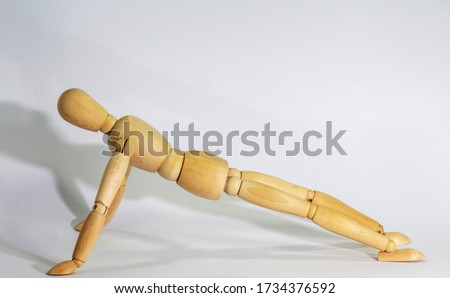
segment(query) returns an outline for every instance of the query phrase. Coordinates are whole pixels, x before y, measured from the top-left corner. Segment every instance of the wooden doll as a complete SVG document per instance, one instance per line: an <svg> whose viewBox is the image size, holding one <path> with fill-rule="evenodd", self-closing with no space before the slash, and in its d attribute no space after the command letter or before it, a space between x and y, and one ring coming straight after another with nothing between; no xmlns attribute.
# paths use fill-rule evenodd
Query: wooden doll
<svg viewBox="0 0 450 298"><path fill-rule="evenodd" d="M194 151L184 152L173 148L159 132L139 118L132 116L125 116L118 120L107 112L99 103L80 89L69 89L60 96L58 103L58 111L65 120L79 127L95 132L100 131L107 135L114 149L104 172L93 207L87 218L75 227L80 233L71 259L55 265L47 274L52 275L65 275L75 273L87 260L104 226L110 222L122 198L130 170L133 166L152 173L156 172L164 178L173 181L186 190L203 198L218 200L223 192L260 206L310 219L318 225L330 231L377 249L379 261L417 261L425 259L425 255L414 249L398 249L396 247L410 242L409 237L397 232L384 232L383 227L375 220L359 212L333 197L321 192L307 189L266 174L229 168L227 161L221 158L202 151ZM126 135L125 127L130 131L143 133Z"/></svg>

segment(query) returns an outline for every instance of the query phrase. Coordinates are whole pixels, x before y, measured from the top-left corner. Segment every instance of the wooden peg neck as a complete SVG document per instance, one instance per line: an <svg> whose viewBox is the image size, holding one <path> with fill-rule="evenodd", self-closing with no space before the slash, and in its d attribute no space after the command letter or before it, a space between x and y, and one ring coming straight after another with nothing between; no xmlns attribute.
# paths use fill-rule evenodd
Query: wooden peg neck
<svg viewBox="0 0 450 298"><path fill-rule="evenodd" d="M100 129L101 132L105 133L109 133L112 129L116 123L117 121L117 119L113 116L109 114L108 115L105 121Z"/></svg>

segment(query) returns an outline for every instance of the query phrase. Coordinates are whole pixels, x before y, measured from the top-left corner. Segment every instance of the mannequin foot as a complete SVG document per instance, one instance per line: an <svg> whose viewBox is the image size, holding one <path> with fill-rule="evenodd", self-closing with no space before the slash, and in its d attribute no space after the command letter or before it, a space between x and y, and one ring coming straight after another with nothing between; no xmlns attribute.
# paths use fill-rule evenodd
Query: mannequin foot
<svg viewBox="0 0 450 298"><path fill-rule="evenodd" d="M83 220L79 222L74 228L74 230L79 231L77 232L81 231L82 227L83 228L85 221L86 220ZM106 224L105 225L106 227Z"/></svg>
<svg viewBox="0 0 450 298"><path fill-rule="evenodd" d="M421 261L426 259L426 256L421 252L417 250L413 249L399 249L401 250L396 250L392 252L379 252L378 255L378 261L383 262L410 262Z"/></svg>
<svg viewBox="0 0 450 298"><path fill-rule="evenodd" d="M407 244L411 242L411 240L405 235L401 233L397 232L387 232L383 234L391 240L395 242L397 246L399 246Z"/></svg>
<svg viewBox="0 0 450 298"><path fill-rule="evenodd" d="M76 231L81 231L82 227L84 226L85 220L83 220L79 222L74 228Z"/></svg>
<svg viewBox="0 0 450 298"><path fill-rule="evenodd" d="M52 268L46 273L49 275L68 275L76 273L78 268L83 264L82 262L75 260L67 260L69 261L64 261L59 263Z"/></svg>

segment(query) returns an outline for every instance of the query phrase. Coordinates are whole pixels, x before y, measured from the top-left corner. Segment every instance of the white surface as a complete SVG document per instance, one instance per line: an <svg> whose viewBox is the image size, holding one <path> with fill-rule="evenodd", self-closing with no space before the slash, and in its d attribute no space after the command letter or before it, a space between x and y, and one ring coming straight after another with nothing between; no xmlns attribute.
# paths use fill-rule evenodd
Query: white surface
<svg viewBox="0 0 450 298"><path fill-rule="evenodd" d="M160 130L170 130L177 121L185 128L191 121L202 131L213 129L226 133L232 130L261 129L269 120L275 130L292 130L299 133L314 129L323 131L327 120L332 120L336 129L347 129L341 143L349 155L273 157L263 154L253 157L227 156L231 166L268 173L308 187L328 192L380 221L386 229L402 231L412 238L412 247L422 250L430 258L427 262L407 264L379 263L375 261L376 251L318 228L306 220L260 208L226 195L218 202L199 199L158 176L135 170L131 175L124 199L113 222L104 231L89 261L75 277L449 277L450 250L449 221L450 123L448 119L450 103L450 5L448 1L135 1L42 1L38 2L2 1L0 5L0 190L0 277L41 277L55 263L70 257L77 235L70 227L86 215L93 201L106 159L98 154L103 147L101 135L82 130L63 121L56 112L56 100L61 92L70 87L80 87L90 93L114 115L136 114Z"/></svg>

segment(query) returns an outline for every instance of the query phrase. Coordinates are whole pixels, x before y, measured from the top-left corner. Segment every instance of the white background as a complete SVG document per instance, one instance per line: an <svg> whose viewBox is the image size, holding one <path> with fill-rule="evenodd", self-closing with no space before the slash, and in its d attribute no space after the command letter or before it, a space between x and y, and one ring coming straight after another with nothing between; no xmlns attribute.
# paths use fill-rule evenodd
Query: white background
<svg viewBox="0 0 450 298"><path fill-rule="evenodd" d="M213 128L225 134L232 130L260 130L270 121L274 130L292 130L297 136L311 129L324 132L326 120L333 121L334 128L348 130L340 142L349 155L286 156L280 146L275 157L261 153L254 157L239 156L239 142L234 153L227 158L231 167L268 173L307 187L327 192L380 221L387 231L402 231L414 241L410 246L425 252L429 259L425 263L377 263L375 250L325 231L306 220L264 209L225 195L217 202L195 197L157 175L135 170L131 174L124 199L112 223L105 229L88 262L75 277L450 277L449 190L450 157L450 1L94 1L1 1L0 8L0 277L42 277L55 263L70 258L77 234L71 227L88 214L107 159L99 155L103 148L102 135L79 129L62 120L56 111L56 102L61 92L70 87L79 87L91 94L115 116L137 115L159 130L171 130L177 121L184 127L193 122L202 133ZM323 146L323 139L311 145Z"/></svg>

